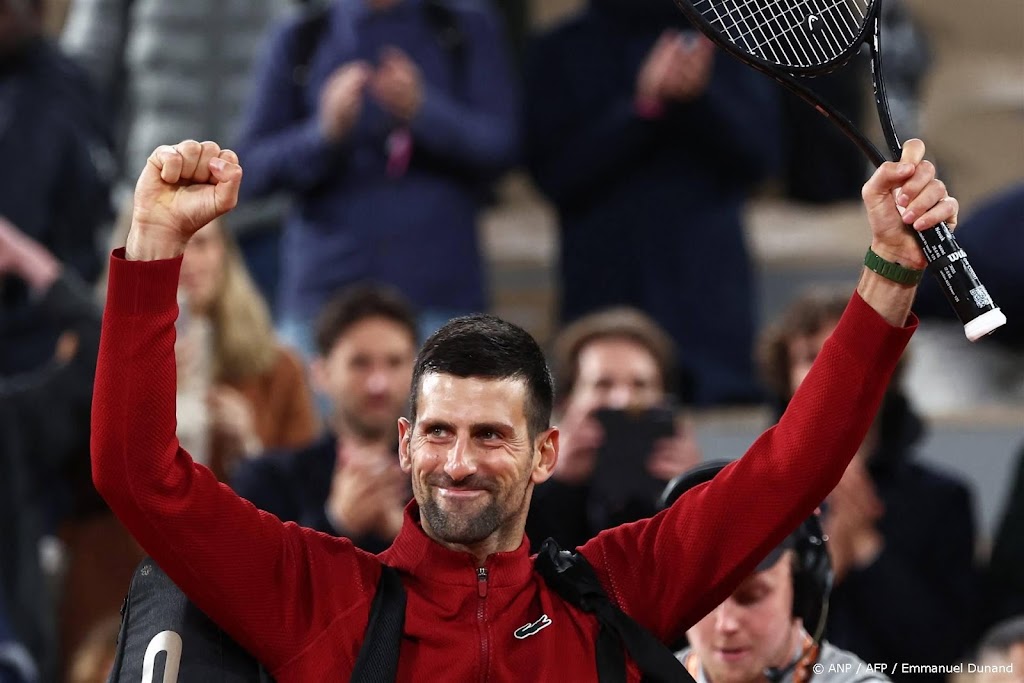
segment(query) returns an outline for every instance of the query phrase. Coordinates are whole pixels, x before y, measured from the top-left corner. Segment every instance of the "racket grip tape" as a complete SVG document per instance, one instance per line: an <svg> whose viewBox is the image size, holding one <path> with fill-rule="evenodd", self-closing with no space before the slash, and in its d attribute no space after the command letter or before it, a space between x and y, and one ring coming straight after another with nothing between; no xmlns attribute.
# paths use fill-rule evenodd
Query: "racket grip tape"
<svg viewBox="0 0 1024 683"><path fill-rule="evenodd" d="M1006 323L1006 317L994 303L986 288L979 280L966 255L945 223L940 223L933 228L917 233L924 253L929 263L928 268L937 280L944 294L964 327L965 334L969 340L975 341L985 336Z"/></svg>

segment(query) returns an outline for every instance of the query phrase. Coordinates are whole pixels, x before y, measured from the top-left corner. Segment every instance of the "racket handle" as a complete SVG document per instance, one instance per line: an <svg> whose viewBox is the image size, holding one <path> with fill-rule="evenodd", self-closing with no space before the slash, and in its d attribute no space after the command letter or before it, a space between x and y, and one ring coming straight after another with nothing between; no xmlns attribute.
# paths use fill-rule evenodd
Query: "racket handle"
<svg viewBox="0 0 1024 683"><path fill-rule="evenodd" d="M1006 317L994 304L986 289L979 280L966 255L945 223L941 223L933 228L917 233L932 273L938 280L944 294L963 325L967 338L973 342L987 335L1006 323Z"/></svg>

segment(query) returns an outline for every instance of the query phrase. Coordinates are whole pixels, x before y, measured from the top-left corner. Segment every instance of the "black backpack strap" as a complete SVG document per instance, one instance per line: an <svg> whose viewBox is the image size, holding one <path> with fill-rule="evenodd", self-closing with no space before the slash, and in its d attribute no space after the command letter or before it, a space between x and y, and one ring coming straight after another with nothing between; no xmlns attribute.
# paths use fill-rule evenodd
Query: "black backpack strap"
<svg viewBox="0 0 1024 683"><path fill-rule="evenodd" d="M402 632L405 618L406 596L398 571L387 565L381 565L381 574L373 601L366 631L350 680L371 683L392 683L396 678Z"/></svg>
<svg viewBox="0 0 1024 683"><path fill-rule="evenodd" d="M569 603L596 616L601 628L596 648L596 658L600 683L617 683L626 680L625 659L622 650L622 645L644 673L643 680L658 683L694 683L693 678L668 647L618 607L608 596L591 566L581 554L563 551L553 539L548 539L543 544L535 562L536 569L552 589Z"/></svg>

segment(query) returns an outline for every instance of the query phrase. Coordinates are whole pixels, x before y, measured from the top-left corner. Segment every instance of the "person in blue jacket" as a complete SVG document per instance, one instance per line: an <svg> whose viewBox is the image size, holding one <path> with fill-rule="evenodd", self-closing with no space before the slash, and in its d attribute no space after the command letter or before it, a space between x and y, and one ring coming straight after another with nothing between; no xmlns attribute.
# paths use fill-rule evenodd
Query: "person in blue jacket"
<svg viewBox="0 0 1024 683"><path fill-rule="evenodd" d="M421 313L421 331L426 335L455 315L486 309L487 295L476 221L493 181L514 164L518 156L518 97L498 16L487 3L458 0L336 0L318 14L289 20L276 29L257 72L253 96L237 149L246 170L242 199L286 191L295 201L285 225L278 299L281 331L287 340L313 356L312 321L329 296L342 287L367 279L397 287Z"/></svg>

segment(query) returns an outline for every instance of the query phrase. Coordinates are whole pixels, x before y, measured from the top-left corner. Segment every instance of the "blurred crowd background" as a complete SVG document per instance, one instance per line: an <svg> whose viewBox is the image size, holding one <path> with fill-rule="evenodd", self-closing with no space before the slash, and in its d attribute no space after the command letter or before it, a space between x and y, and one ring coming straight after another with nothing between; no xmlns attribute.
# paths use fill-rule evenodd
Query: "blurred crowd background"
<svg viewBox="0 0 1024 683"><path fill-rule="evenodd" d="M88 422L106 260L128 233L132 184L154 146L207 138L238 150L245 172L242 204L224 220L203 228L186 251L180 286L178 432L193 457L262 509L379 551L395 536L411 491L395 460L395 419L404 413L413 358L422 340L452 316L486 310L522 325L551 351L564 449L555 478L537 489L527 533L534 546L552 535L565 546L581 543L605 527L653 513L652 492L702 461L736 458L777 419L842 311L858 276L868 236L859 196L870 169L856 148L806 105L700 39L669 0L222 0L0 0L0 245L0 681L105 681L124 594L142 554L91 487ZM1024 3L991 0L967 21L957 0L887 0L884 18L883 63L898 132L923 139L961 209L959 239L1009 324L973 345L932 282L923 284L915 310L923 320L875 425L822 514L837 577L826 637L870 662L946 663L977 660L982 636L1024 610ZM864 56L813 85L874 137L878 128Z"/></svg>

